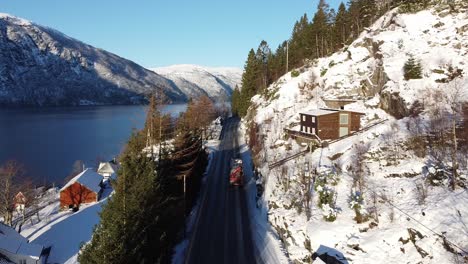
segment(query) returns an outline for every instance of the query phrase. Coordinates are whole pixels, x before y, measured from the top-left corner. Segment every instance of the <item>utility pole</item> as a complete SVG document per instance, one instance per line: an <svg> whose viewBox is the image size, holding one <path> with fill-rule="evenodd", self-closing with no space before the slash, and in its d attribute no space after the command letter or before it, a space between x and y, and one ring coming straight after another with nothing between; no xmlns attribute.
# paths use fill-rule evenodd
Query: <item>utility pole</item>
<svg viewBox="0 0 468 264"><path fill-rule="evenodd" d="M187 225L186 220L186 176L184 173L183 178L183 185L184 201L184 238L186 238L186 223Z"/></svg>

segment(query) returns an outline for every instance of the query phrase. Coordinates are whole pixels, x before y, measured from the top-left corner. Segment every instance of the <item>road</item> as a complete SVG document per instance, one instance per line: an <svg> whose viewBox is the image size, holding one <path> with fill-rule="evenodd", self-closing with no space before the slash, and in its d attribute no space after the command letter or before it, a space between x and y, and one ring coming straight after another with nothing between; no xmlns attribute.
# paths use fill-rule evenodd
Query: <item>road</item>
<svg viewBox="0 0 468 264"><path fill-rule="evenodd" d="M239 148L237 137L237 132L239 121L234 118L230 118L226 122L223 128L219 150L215 153L210 167L206 177L206 183L202 191L199 211L195 221L187 252L185 263L201 264L212 263L240 263L244 264L255 263L254 251L245 189L242 187L230 187L228 178L229 174L230 158L238 156Z"/></svg>

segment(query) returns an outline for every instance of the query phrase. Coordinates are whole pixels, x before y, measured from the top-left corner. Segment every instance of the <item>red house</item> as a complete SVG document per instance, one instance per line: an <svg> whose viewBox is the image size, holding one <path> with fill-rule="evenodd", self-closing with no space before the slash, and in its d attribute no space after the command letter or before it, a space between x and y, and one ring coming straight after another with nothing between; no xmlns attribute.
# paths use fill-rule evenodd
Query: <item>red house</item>
<svg viewBox="0 0 468 264"><path fill-rule="evenodd" d="M60 208L63 209L74 208L78 208L82 204L93 203L98 201L102 192L101 185L104 178L99 174L90 169L86 169L81 173L76 176L65 185L60 191Z"/></svg>
<svg viewBox="0 0 468 264"><path fill-rule="evenodd" d="M19 192L15 195L14 200L14 205L16 210L19 211L24 211L26 203L27 203L27 199L25 195L21 192Z"/></svg>

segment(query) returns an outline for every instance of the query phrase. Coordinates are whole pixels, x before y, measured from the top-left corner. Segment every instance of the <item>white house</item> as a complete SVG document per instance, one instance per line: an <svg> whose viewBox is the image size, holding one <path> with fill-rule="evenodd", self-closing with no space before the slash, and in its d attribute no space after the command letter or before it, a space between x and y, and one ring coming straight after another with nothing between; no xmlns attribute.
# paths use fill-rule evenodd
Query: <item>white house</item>
<svg viewBox="0 0 468 264"><path fill-rule="evenodd" d="M110 178L114 179L116 175L117 168L115 164L111 164L110 162L100 162L97 172L98 173L104 177L104 181L108 181Z"/></svg>
<svg viewBox="0 0 468 264"><path fill-rule="evenodd" d="M0 254L4 256L7 260L14 263L23 264L41 264L45 263L47 256L43 255L44 250L43 246L37 244L29 243L29 241L12 228L0 222Z"/></svg>

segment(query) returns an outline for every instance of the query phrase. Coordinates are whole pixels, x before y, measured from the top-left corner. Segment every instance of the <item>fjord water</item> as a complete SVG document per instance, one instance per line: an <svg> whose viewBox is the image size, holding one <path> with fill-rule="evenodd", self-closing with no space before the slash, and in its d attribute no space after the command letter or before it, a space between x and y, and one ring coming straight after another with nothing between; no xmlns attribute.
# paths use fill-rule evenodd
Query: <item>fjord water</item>
<svg viewBox="0 0 468 264"><path fill-rule="evenodd" d="M50 184L62 185L64 180L72 171L74 163L78 160L83 161L88 168L96 165L97 159L109 160L119 154L130 136L133 129L141 129L144 125L146 106L87 106L83 107L20 109L0 109L0 165L7 160L15 160L24 165L27 177L37 184L42 184L46 182ZM164 106L163 112L176 116L187 108L185 104Z"/></svg>

